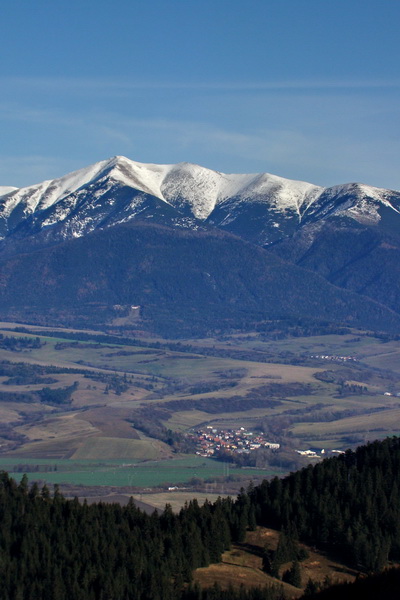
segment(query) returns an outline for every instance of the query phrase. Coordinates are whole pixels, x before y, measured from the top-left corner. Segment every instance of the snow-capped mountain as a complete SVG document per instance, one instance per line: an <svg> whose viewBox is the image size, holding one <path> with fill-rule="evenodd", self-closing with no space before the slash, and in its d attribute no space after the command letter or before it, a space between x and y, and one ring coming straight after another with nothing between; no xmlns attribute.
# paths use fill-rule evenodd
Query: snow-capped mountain
<svg viewBox="0 0 400 600"><path fill-rule="evenodd" d="M19 189L7 187L0 188L0 316L17 320L29 318L41 322L99 324L113 318L113 306L140 306L142 324L161 332L168 325L170 335L178 330L207 332L208 328L251 327L267 319L284 318L327 320L359 327L400 331L400 193L356 183L326 188L269 174L225 174L188 163L173 165L140 164L123 157L113 157L57 179Z"/></svg>
<svg viewBox="0 0 400 600"><path fill-rule="evenodd" d="M40 234L43 242L80 237L92 231L140 219L149 219L175 226L194 228L201 226L212 226L232 232L260 245L268 245L292 234L305 224L334 216L346 216L360 223L372 225L379 222L381 208L388 208L400 214L400 193L359 184L349 184L325 188L301 181L294 181L266 173L256 174L226 174L188 163L173 165L142 164L117 156L56 179L23 188L0 188L0 239L20 238Z"/></svg>

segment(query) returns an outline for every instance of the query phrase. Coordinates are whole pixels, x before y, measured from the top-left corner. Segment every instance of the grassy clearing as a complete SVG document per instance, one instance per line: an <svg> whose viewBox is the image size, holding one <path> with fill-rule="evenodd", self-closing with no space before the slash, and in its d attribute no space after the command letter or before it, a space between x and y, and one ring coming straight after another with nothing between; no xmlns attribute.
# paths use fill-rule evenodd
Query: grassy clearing
<svg viewBox="0 0 400 600"><path fill-rule="evenodd" d="M194 581L198 582L203 588L212 587L214 583L218 583L223 589L228 589L230 585L237 589L242 585L247 588L254 587L262 587L281 584L287 598L297 598L301 596L309 578L322 583L327 576L335 583L354 580L357 574L356 572L320 553L315 552L310 548L305 546L310 556L300 564L302 581L302 589L296 588L270 576L262 571L262 552L265 545L272 549L276 549L279 536L278 532L270 529L258 528L253 532L248 532L245 543L234 545L230 551L224 553L221 562L205 568L197 569L194 573ZM292 565L288 563L283 565L280 570L280 575Z"/></svg>
<svg viewBox="0 0 400 600"><path fill-rule="evenodd" d="M229 589L231 585L235 589L240 589L241 585L247 588L258 587L263 588L271 585L278 584L276 580L264 573L259 568L255 568L247 564L250 561L248 556L239 550L231 550L233 551L224 553L221 563L213 564L208 567L197 569L194 574L194 581L200 584L201 588L210 588L216 583L223 589ZM291 597L295 598L300 597L301 591L285 584L285 588L290 589ZM244 563L240 565L231 562L234 559L239 560Z"/></svg>
<svg viewBox="0 0 400 600"><path fill-rule="evenodd" d="M170 492L148 493L137 495L133 495L134 499L144 502L162 511L168 503L174 512L178 512L185 504L185 503L190 501L195 497L199 505L203 505L206 500L212 503L216 501L220 496L220 494L214 493L204 493L185 491L178 492L176 491L168 491Z"/></svg>

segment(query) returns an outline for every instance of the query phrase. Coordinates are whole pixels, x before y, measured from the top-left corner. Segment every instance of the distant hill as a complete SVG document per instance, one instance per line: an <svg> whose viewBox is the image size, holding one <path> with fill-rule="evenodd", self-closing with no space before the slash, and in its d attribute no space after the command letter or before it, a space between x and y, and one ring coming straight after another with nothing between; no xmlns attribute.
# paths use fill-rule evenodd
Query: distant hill
<svg viewBox="0 0 400 600"><path fill-rule="evenodd" d="M384 328L400 332L400 316L382 305L333 286L317 275L285 262L276 256L228 234L216 231L196 232L155 225L137 223L112 228L46 248L0 261L1 286L0 291L1 311L10 315L42 315L49 320L52 316L92 322L114 319L119 314L113 312L113 306L139 306L143 325L168 334L197 332L203 335L209 330L240 327L251 328L258 322L290 316L339 322L365 328Z"/></svg>

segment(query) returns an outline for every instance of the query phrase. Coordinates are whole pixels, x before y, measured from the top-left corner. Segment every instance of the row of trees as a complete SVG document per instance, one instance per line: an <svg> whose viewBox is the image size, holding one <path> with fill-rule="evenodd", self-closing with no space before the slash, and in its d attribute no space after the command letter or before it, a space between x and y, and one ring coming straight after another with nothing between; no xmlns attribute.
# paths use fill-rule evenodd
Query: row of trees
<svg viewBox="0 0 400 600"><path fill-rule="evenodd" d="M11 351L16 352L20 352L26 350L37 349L44 345L46 342L41 341L40 337L21 337L5 336L2 334L0 334L0 348Z"/></svg>

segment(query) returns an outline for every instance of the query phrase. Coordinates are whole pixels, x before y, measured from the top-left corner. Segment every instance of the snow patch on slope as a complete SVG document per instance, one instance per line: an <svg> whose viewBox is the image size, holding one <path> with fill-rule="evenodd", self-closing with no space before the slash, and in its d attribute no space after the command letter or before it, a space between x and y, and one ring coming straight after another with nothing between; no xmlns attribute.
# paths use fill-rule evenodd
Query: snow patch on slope
<svg viewBox="0 0 400 600"><path fill-rule="evenodd" d="M205 220L214 208L219 195L221 174L215 171L209 170L190 163L182 163L174 166L166 173L161 186L162 197L168 201L173 206L179 209L187 207L196 219Z"/></svg>

